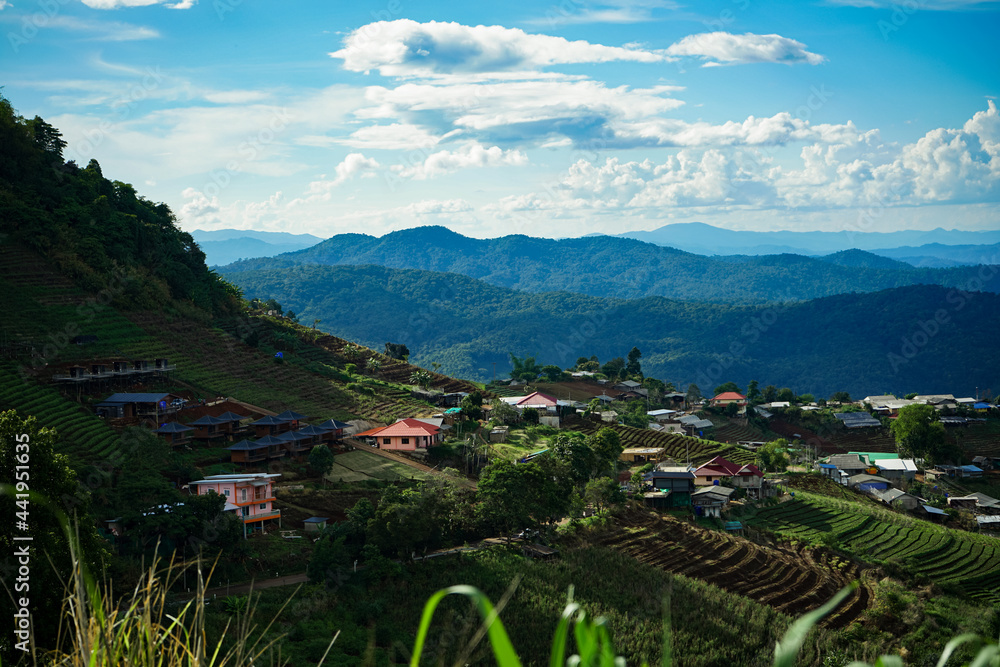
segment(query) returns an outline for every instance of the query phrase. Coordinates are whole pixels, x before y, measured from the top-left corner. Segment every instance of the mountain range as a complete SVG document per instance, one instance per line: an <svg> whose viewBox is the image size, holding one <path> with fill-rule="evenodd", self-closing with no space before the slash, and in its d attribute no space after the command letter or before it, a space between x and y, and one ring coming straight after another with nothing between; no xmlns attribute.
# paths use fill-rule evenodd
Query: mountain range
<svg viewBox="0 0 1000 667"><path fill-rule="evenodd" d="M309 248L274 257L240 261L221 269L229 273L281 269L302 265L369 265L457 273L498 286L531 292L571 291L598 297L629 298L660 296L676 299L720 303L765 303L807 300L836 294L873 291L916 284L935 284L966 289L975 283L979 268L966 266L941 269L921 268L859 250L846 250L819 258L790 254L757 256L739 255L708 257L636 240L606 236L554 240L517 235L485 240L466 237L443 227L419 227L376 237L360 234L340 234ZM984 289L997 292L1000 281L990 281Z"/></svg>
<svg viewBox="0 0 1000 667"><path fill-rule="evenodd" d="M1000 319L1000 295L968 292L934 285L915 285L862 294L843 294L798 303L767 305L704 304L654 297L626 300L564 292L526 293L453 273L368 266L293 265L267 270L224 271L223 276L241 287L247 297L274 298L309 325L317 318L324 331L380 349L386 342L405 343L412 352L411 361L426 367L437 361L445 372L461 377L489 379L495 366L500 378L511 368L509 354L535 356L540 364L573 365L580 356L597 355L602 363L640 348L644 373L682 385L695 381L704 392L730 379L744 387L752 378L824 397L842 389L857 395L910 391L972 393L975 387L989 387L999 379L1000 349L995 344L995 325Z"/></svg>
<svg viewBox="0 0 1000 667"><path fill-rule="evenodd" d="M310 247L322 241L321 238L308 234L295 234L280 232L264 232L252 230L223 229L210 231L202 230L195 230L190 233L206 256L206 264L210 266L224 265L246 258L269 257Z"/></svg>

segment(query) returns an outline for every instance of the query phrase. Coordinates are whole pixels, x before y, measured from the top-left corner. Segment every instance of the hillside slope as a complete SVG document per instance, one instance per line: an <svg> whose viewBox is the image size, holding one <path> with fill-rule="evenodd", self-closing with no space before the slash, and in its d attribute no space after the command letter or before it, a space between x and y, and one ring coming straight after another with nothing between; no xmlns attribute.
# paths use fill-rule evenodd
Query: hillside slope
<svg viewBox="0 0 1000 667"><path fill-rule="evenodd" d="M579 356L597 355L603 362L640 347L644 373L682 384L694 381L704 390L730 379L744 386L752 378L823 396L842 389L858 395L926 390L971 394L976 387L999 386L1000 353L993 342L995 323L1000 320L1000 296L988 293L967 293L931 285L905 287L867 294L846 294L795 304L766 307L694 304L655 297L634 300L606 299L562 292L531 294L497 287L456 274L359 266L299 266L276 271L255 271L224 274L254 297L275 297L309 321L318 317L328 332L375 346L387 338L408 345L417 363L441 362L445 372L462 377L488 378L494 362L499 370L510 369L509 355L537 355L539 363L571 367Z"/></svg>
<svg viewBox="0 0 1000 667"><path fill-rule="evenodd" d="M848 292L869 292L915 284L963 285L976 274L977 268L920 269L863 252L868 261L828 261L792 254L727 257L705 257L636 240L604 236L556 240L517 235L485 240L468 238L442 227L425 227L395 232L378 238L360 234L339 234L309 249L278 256L238 262L221 269L225 274L258 270L277 270L299 265L377 265L385 267L459 273L498 286L533 292L569 291L603 297L630 298L661 296L675 299L724 303L754 303L804 300Z"/></svg>

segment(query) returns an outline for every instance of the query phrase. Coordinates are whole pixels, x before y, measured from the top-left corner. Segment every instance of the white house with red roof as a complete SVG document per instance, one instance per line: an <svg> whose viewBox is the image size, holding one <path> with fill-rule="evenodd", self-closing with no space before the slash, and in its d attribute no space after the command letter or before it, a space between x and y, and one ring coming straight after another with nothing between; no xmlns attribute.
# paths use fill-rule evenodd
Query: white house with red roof
<svg viewBox="0 0 1000 667"><path fill-rule="evenodd" d="M710 404L713 406L725 406L732 403L742 406L747 405L747 400L745 396L737 392L723 392L710 399Z"/></svg>
<svg viewBox="0 0 1000 667"><path fill-rule="evenodd" d="M558 402L556 398L538 392L534 392L526 396L512 397L502 397L501 400L507 403L519 411L528 408L532 408L542 412L548 412L554 414L558 412Z"/></svg>
<svg viewBox="0 0 1000 667"><path fill-rule="evenodd" d="M443 438L441 428L433 424L413 418L406 418L388 426L371 429L358 434L354 437L372 439L379 448L389 450L416 451L418 449L424 449L441 443Z"/></svg>
<svg viewBox="0 0 1000 667"><path fill-rule="evenodd" d="M764 475L757 467L751 464L742 465L736 464L720 456L712 459L695 470L695 484L701 486L713 485L722 480L729 480L734 487L756 489L761 487Z"/></svg>

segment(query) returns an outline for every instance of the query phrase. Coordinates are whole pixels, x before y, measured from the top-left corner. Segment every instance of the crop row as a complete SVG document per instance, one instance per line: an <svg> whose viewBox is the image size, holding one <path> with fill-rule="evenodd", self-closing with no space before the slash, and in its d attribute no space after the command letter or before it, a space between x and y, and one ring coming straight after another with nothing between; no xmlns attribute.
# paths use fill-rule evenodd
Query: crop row
<svg viewBox="0 0 1000 667"><path fill-rule="evenodd" d="M754 520L758 526L797 538L820 541L827 535L834 535L846 548L865 559L904 562L913 572L936 582L962 581L977 581L976 586L965 585L967 592L979 591L992 596L1000 590L996 580L982 576L1000 570L1000 545L963 532L951 531L919 520L907 518L894 522L865 512L861 506L854 504L854 511L831 506L818 506L817 501L798 499L761 511Z"/></svg>

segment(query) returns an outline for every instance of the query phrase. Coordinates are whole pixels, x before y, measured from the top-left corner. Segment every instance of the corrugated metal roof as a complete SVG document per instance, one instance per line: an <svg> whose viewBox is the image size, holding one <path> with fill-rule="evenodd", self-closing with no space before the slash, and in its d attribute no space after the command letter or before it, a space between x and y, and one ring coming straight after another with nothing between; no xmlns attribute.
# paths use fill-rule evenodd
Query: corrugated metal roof
<svg viewBox="0 0 1000 667"><path fill-rule="evenodd" d="M115 393L97 405L129 403L155 403L163 400L172 395L168 393Z"/></svg>

